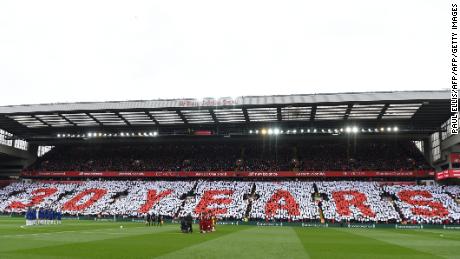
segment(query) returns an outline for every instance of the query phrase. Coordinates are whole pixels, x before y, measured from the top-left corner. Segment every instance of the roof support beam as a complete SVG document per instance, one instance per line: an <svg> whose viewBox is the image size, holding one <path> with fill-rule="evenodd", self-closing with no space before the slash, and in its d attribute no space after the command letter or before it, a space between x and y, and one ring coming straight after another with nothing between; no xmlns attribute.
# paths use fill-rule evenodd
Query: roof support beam
<svg viewBox="0 0 460 259"><path fill-rule="evenodd" d="M34 115L31 115L33 118L39 121L49 127L51 127L51 125L42 120L38 117Z"/></svg>
<svg viewBox="0 0 460 259"><path fill-rule="evenodd" d="M75 123L66 118L66 117L59 113L58 116L59 116L66 121L74 126L77 126Z"/></svg>
<svg viewBox="0 0 460 259"><path fill-rule="evenodd" d="M145 114L153 121L154 121L157 126L159 125L159 122L147 111L145 111Z"/></svg>
<svg viewBox="0 0 460 259"><path fill-rule="evenodd" d="M209 109L209 112L214 122L214 123L218 124L219 122L215 114L213 109Z"/></svg>
<svg viewBox="0 0 460 259"><path fill-rule="evenodd" d="M349 104L346 110L344 117L345 120L347 120L351 112L352 108L354 104L352 103L350 104Z"/></svg>
<svg viewBox="0 0 460 259"><path fill-rule="evenodd" d="M383 116L386 112L386 110L387 110L389 106L388 102L387 105L386 103L380 112L377 118L377 120L381 120Z"/></svg>
<svg viewBox="0 0 460 259"><path fill-rule="evenodd" d="M249 123L250 121L247 110L246 108L242 108L243 114L245 118L246 123Z"/></svg>
<svg viewBox="0 0 460 259"><path fill-rule="evenodd" d="M96 122L101 126L103 126L103 124L93 116L89 113L85 113L85 114Z"/></svg>
<svg viewBox="0 0 460 259"><path fill-rule="evenodd" d="M282 121L282 118L281 107L277 107L277 119L278 121Z"/></svg>
<svg viewBox="0 0 460 259"><path fill-rule="evenodd" d="M315 119L317 107L317 105L313 105L312 108L310 116L310 121L316 120Z"/></svg>
<svg viewBox="0 0 460 259"><path fill-rule="evenodd" d="M186 118L180 110L176 110L176 114L177 113L184 123L184 124L188 124L188 122Z"/></svg>
<svg viewBox="0 0 460 259"><path fill-rule="evenodd" d="M114 112L115 116L116 114L117 116L118 117L129 126L131 126L130 122L125 119L124 117L119 114L119 112Z"/></svg>

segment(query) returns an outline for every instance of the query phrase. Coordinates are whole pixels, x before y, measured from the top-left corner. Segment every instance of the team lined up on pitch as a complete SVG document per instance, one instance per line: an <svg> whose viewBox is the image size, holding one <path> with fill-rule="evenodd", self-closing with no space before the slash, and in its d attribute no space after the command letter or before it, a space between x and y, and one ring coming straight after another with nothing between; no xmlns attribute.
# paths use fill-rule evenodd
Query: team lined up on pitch
<svg viewBox="0 0 460 259"><path fill-rule="evenodd" d="M26 226L37 225L59 224L61 224L62 214L60 211L52 210L54 209L40 208L31 208L29 207L25 213L26 222Z"/></svg>

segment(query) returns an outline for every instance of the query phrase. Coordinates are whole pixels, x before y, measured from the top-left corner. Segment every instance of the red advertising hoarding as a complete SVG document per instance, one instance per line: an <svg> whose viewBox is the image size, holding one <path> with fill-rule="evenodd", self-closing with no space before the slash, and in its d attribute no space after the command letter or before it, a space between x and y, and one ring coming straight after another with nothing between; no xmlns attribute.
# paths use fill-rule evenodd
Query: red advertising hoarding
<svg viewBox="0 0 460 259"><path fill-rule="evenodd" d="M436 173L436 180L439 180L451 178L460 178L460 169L448 169L450 170L446 170L439 172Z"/></svg>
<svg viewBox="0 0 460 259"><path fill-rule="evenodd" d="M300 171L296 172L292 171L268 171L246 172L222 171L212 171L206 172L196 171L186 172L182 171L176 172L148 171L62 171L45 171L23 172L21 176L26 177L83 177L93 178L116 177L155 178L174 178L189 177L212 178L238 177L261 178L276 178L280 177L301 178L330 177L342 177L346 178L353 177L410 177L421 178L434 176L434 171L421 170L419 171Z"/></svg>
<svg viewBox="0 0 460 259"><path fill-rule="evenodd" d="M450 155L450 159L451 163L460 163L460 153L451 153Z"/></svg>

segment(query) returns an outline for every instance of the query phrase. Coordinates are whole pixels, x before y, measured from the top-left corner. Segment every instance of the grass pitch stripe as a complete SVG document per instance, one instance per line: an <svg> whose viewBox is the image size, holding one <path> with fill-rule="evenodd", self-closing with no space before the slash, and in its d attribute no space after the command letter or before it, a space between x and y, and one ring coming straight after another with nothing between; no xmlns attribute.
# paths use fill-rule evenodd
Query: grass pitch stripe
<svg viewBox="0 0 460 259"><path fill-rule="evenodd" d="M390 243L372 238L363 231L363 235L357 235L354 228L351 231L334 228L325 229L305 228L296 228L295 230L306 249L312 258L351 258L355 259L364 258L380 259L409 258L439 258L434 255L399 245ZM368 229L366 232L371 233L377 230L374 229Z"/></svg>
<svg viewBox="0 0 460 259"><path fill-rule="evenodd" d="M357 235L370 239L376 240L397 246L403 247L429 255L433 258L460 258L460 232L454 231L449 232L445 231L441 234L430 232L432 231L420 230L405 230L383 229L375 229L371 231L364 229L343 229L340 231L344 231L350 234Z"/></svg>
<svg viewBox="0 0 460 259"><path fill-rule="evenodd" d="M301 258L305 259L309 257L294 231L291 227L253 227L243 230L238 230L241 226L233 226L231 230L236 232L209 241L200 243L160 257L161 259L178 258L269 258Z"/></svg>

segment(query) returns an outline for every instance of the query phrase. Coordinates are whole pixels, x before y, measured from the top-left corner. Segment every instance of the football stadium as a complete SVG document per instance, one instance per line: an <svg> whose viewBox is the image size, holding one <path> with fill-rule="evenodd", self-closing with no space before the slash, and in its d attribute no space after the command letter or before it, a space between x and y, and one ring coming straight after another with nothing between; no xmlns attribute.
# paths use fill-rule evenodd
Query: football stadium
<svg viewBox="0 0 460 259"><path fill-rule="evenodd" d="M106 102L60 103L0 106L0 258L326 258L460 258L460 137L450 132L457 122L451 120L449 90L427 91L364 92L192 99L170 99Z"/></svg>

